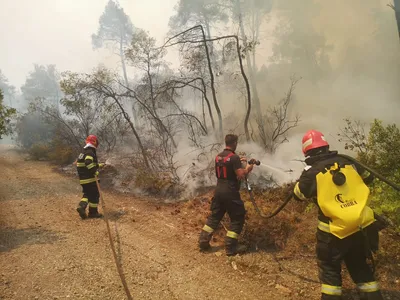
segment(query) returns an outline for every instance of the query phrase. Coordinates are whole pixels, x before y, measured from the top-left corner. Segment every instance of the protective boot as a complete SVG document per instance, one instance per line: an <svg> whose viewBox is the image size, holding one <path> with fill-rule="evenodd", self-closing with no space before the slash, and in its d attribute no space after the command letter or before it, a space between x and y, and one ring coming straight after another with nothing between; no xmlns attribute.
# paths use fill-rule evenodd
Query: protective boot
<svg viewBox="0 0 400 300"><path fill-rule="evenodd" d="M364 292L360 292L360 300L382 300L384 299L381 293L381 291L377 291L373 292L367 292L369 293Z"/></svg>
<svg viewBox="0 0 400 300"><path fill-rule="evenodd" d="M324 300L341 300L343 299L341 295L330 295L322 293L321 296L321 298L319 299Z"/></svg>
<svg viewBox="0 0 400 300"><path fill-rule="evenodd" d="M103 215L98 212L97 207L93 208L95 207L89 207L88 219L89 218L103 218Z"/></svg>
<svg viewBox="0 0 400 300"><path fill-rule="evenodd" d="M225 247L226 255L229 256L235 256L233 255L244 253L247 249L248 248L244 245L238 244L238 240L234 238L228 237L226 237L225 240Z"/></svg>
<svg viewBox="0 0 400 300"><path fill-rule="evenodd" d="M79 214L79 216L82 218L80 219L85 219L87 218L86 211L87 203L83 201L81 201L78 206L77 209L76 209Z"/></svg>
<svg viewBox="0 0 400 300"><path fill-rule="evenodd" d="M212 233L207 232L203 230L202 229L200 234L199 241L199 245L200 251L205 251L210 249L211 247L210 243L209 243L212 237Z"/></svg>

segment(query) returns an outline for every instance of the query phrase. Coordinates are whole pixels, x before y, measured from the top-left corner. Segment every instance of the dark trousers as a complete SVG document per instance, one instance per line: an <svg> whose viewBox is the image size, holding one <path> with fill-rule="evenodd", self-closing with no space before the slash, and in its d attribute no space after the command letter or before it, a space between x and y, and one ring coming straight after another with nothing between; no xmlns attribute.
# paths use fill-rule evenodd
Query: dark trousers
<svg viewBox="0 0 400 300"><path fill-rule="evenodd" d="M319 277L322 285L321 290L322 294L321 299L327 300L328 299L341 299L341 289L342 285L341 270L341 263L344 261L352 279L357 285L361 295L362 299L380 300L383 299L377 283L374 276L373 271L367 262L367 257L369 253L368 246L366 243L366 239L362 232L358 232L344 239L340 239L329 233L318 230L316 235L317 239L316 251L318 260L319 273ZM370 227L368 230L373 230L373 226Z"/></svg>
<svg viewBox="0 0 400 300"><path fill-rule="evenodd" d="M238 245L238 238L243 228L245 219L245 210L243 201L241 200L239 192L228 188L226 189L217 189L211 203L211 214L208 218L200 234L199 241L199 246L202 251L210 247L209 243L214 231L218 226L225 214L228 213L230 220L230 225L225 238L225 247L227 255L234 255L239 251L237 247Z"/></svg>
<svg viewBox="0 0 400 300"><path fill-rule="evenodd" d="M206 225L215 230L226 213L228 213L231 222L230 223L229 231L230 231L238 235L240 234L243 228L245 219L245 210L243 201L241 199L239 192L233 191L227 190L229 191L216 191L211 203L210 209L211 213L207 220Z"/></svg>
<svg viewBox="0 0 400 300"><path fill-rule="evenodd" d="M94 213L98 211L98 207L100 195L99 192L96 182L92 182L94 183L90 183L81 185L83 194L82 198L79 204L81 206L86 208L89 204L89 212Z"/></svg>

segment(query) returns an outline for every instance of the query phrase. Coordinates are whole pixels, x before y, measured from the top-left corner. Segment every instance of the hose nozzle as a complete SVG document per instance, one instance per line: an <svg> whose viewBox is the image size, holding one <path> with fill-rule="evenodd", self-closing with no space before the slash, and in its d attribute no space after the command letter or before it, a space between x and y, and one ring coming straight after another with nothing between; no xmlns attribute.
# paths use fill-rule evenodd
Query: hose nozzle
<svg viewBox="0 0 400 300"><path fill-rule="evenodd" d="M248 164L254 165L254 164L258 166L262 163L258 160L254 159L250 159L248 162Z"/></svg>

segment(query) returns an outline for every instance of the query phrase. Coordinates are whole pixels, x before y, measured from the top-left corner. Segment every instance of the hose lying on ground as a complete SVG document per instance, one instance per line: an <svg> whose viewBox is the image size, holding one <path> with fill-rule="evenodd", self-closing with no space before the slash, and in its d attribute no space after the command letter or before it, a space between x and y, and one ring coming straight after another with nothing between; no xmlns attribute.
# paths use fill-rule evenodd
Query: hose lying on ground
<svg viewBox="0 0 400 300"><path fill-rule="evenodd" d="M104 218L106 223L109 240L115 263L116 263L117 270L119 275L126 295L128 300L133 300L132 296L128 287L122 267L122 266L118 258L115 247L110 228L109 222L107 214L106 207L97 176L95 177L97 186L100 196L101 203L104 213Z"/></svg>

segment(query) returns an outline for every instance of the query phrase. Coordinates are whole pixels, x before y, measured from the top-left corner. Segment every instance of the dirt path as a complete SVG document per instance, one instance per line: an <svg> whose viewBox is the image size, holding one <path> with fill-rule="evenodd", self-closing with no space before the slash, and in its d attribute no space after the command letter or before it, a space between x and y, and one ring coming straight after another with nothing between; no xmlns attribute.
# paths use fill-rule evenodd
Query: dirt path
<svg viewBox="0 0 400 300"><path fill-rule="evenodd" d="M126 299L111 252L104 220L80 220L75 209L82 192L76 178L70 178L54 172L48 163L26 161L10 147L0 146L0 264L0 299ZM112 214L111 224L115 242L121 258L127 281L134 299L315 299L319 299L319 286L314 258L277 260L273 253L256 253L234 258L234 265L223 253L200 254L197 249L197 233L183 227L179 216L173 214L174 207L165 205L156 205L150 202L105 191L104 197Z"/></svg>

